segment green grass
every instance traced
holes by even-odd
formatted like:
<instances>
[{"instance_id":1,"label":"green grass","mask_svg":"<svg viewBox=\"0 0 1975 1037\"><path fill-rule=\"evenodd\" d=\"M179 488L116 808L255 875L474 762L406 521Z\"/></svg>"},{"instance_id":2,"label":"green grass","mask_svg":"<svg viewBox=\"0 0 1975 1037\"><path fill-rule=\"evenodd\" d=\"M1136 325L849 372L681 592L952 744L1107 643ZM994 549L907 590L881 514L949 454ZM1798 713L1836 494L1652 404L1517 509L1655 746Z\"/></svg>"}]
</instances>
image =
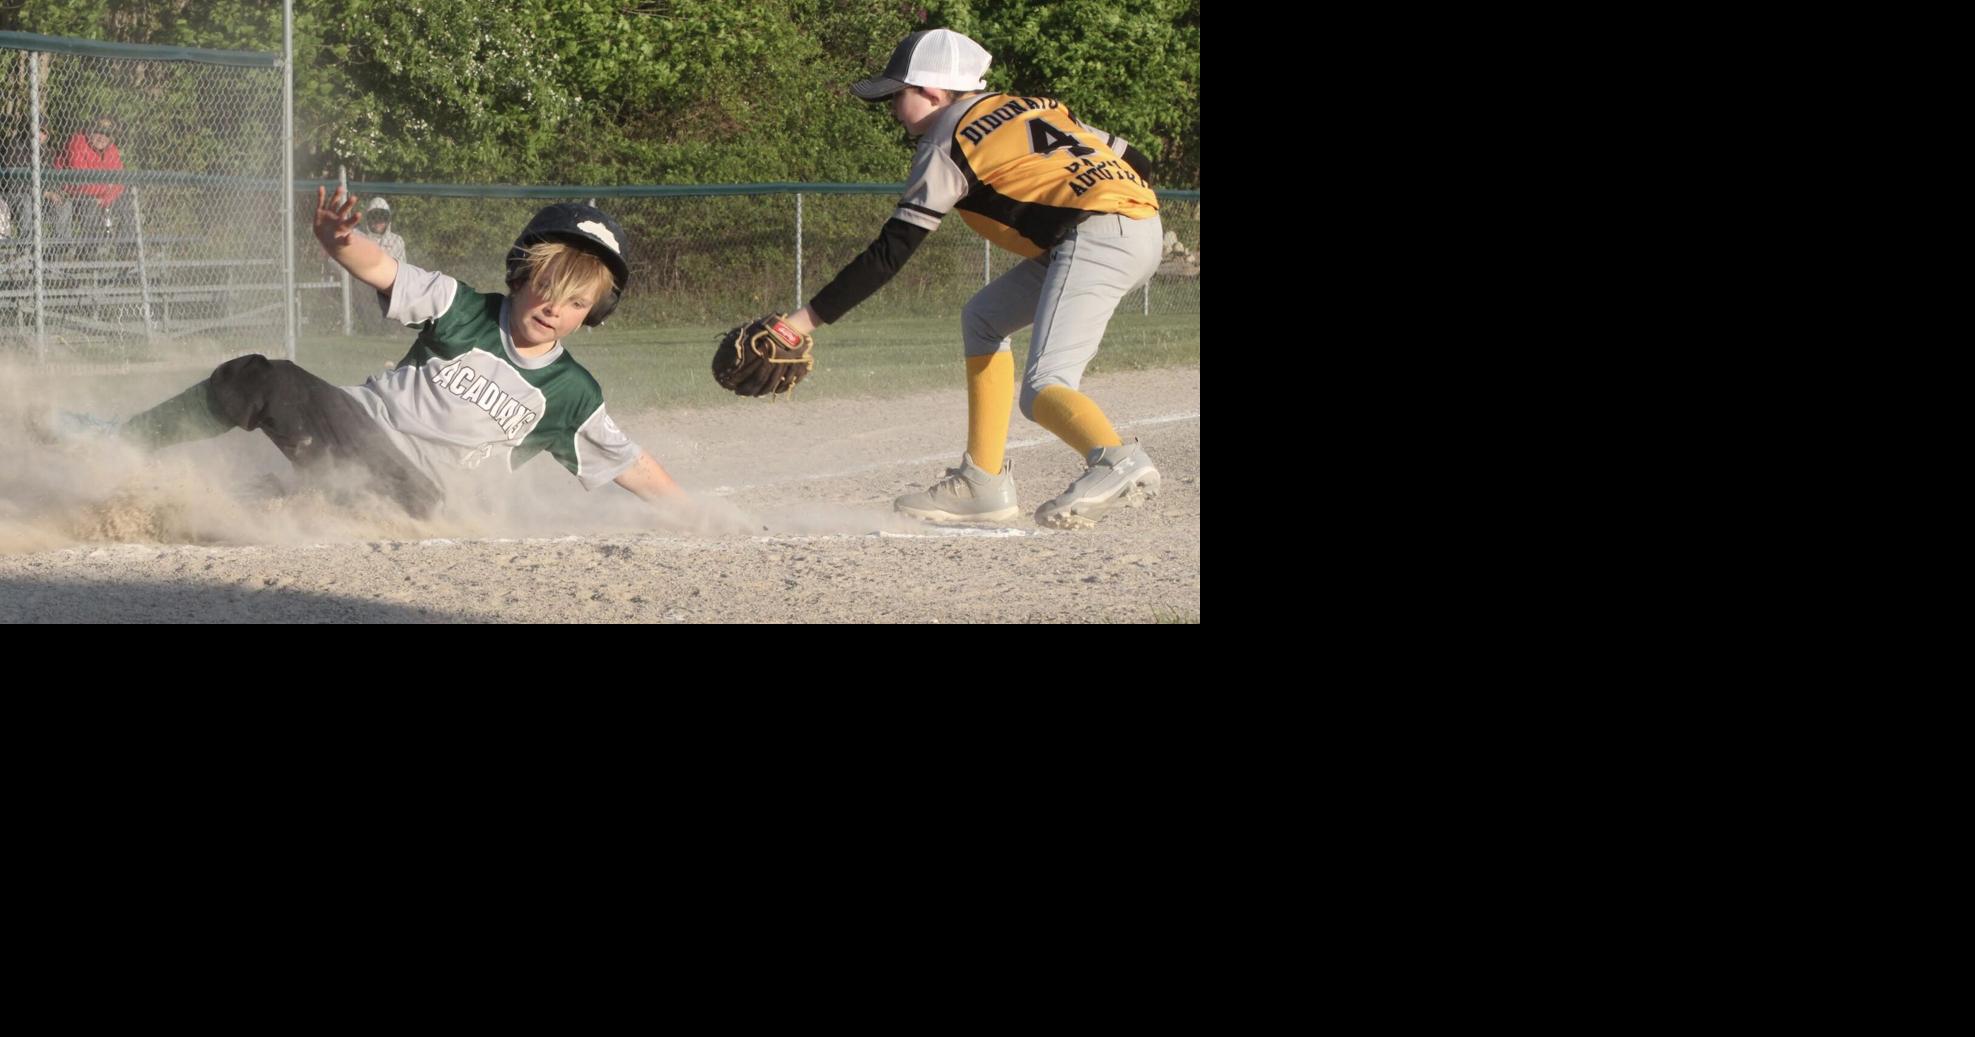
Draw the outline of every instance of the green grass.
<instances>
[{"instance_id":1,"label":"green grass","mask_svg":"<svg viewBox=\"0 0 1975 1037\"><path fill-rule=\"evenodd\" d=\"M819 331L816 368L795 391L802 398L889 397L964 385L958 318L860 320L854 317ZM733 398L711 380L710 361L724 326L669 326L665 327L583 331L565 342L570 350L601 382L607 399L624 411L713 405ZM1112 320L1099 354L1086 373L1096 374L1198 364L1200 348L1199 315L1146 315L1121 313ZM301 366L333 383L352 386L401 359L413 336L409 328L402 337L344 337L339 334L304 336L298 347ZM1013 339L1018 363L1025 359L1029 336L1025 330Z\"/></svg>"},{"instance_id":2,"label":"green grass","mask_svg":"<svg viewBox=\"0 0 1975 1037\"><path fill-rule=\"evenodd\" d=\"M853 316L820 331L816 368L795 391L801 399L884 398L965 386L958 316L903 319ZM607 398L620 413L718 405L734 399L711 380L710 361L724 325L623 326L577 333L567 343L574 355L600 380ZM279 333L271 328L262 341L246 336L206 343L64 342L51 345L48 365L36 364L29 345L0 353L0 363L11 359L20 371L53 377L76 376L115 382L145 380L194 382L226 356L256 350L277 358L283 354ZM1123 311L1112 320L1099 353L1086 372L1092 375L1199 364L1200 345L1199 314L1142 314ZM297 344L300 365L335 385L355 385L396 364L404 355L415 333L351 336L308 329ZM1025 361L1030 335L1026 330L1013 337L1017 365Z\"/></svg>"}]
</instances>

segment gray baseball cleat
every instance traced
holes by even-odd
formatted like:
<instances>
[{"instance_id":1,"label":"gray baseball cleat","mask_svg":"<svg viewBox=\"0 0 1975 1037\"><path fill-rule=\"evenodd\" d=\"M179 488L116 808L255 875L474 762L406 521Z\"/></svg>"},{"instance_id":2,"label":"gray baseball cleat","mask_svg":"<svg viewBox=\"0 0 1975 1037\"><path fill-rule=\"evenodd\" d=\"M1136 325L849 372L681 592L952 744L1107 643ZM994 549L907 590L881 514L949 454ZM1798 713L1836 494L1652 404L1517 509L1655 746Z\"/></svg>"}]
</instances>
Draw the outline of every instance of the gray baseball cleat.
<instances>
[{"instance_id":1,"label":"gray baseball cleat","mask_svg":"<svg viewBox=\"0 0 1975 1037\"><path fill-rule=\"evenodd\" d=\"M1040 507L1034 516L1037 524L1063 529L1091 528L1104 512L1120 504L1135 508L1158 492L1162 478L1137 439L1118 446L1093 449L1087 457L1087 471L1075 480L1064 493Z\"/></svg>"},{"instance_id":2,"label":"gray baseball cleat","mask_svg":"<svg viewBox=\"0 0 1975 1037\"><path fill-rule=\"evenodd\" d=\"M926 490L896 498L894 507L897 511L912 517L934 522L1006 522L1014 519L1020 514L1010 462L1005 460L1000 473L991 475L973 463L971 456L963 453L962 466L946 470L945 476Z\"/></svg>"}]
</instances>

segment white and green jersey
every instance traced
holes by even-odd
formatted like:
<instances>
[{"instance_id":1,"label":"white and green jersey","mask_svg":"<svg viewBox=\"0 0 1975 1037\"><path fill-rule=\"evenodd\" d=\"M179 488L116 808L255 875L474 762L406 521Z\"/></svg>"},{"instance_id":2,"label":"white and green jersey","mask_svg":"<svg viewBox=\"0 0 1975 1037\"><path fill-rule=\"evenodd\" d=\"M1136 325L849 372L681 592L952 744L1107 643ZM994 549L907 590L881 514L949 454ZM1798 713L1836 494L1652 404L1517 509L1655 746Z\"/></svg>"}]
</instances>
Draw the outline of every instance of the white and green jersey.
<instances>
[{"instance_id":1,"label":"white and green jersey","mask_svg":"<svg viewBox=\"0 0 1975 1037\"><path fill-rule=\"evenodd\" d=\"M395 444L443 485L451 474L498 460L496 470L511 471L540 453L548 452L591 490L609 482L632 466L642 452L607 415L599 384L560 344L538 358L525 359L516 354L509 328L507 296L479 292L451 277L400 262L386 316L423 329L397 368L371 377L363 386L346 388L390 433Z\"/></svg>"}]
</instances>

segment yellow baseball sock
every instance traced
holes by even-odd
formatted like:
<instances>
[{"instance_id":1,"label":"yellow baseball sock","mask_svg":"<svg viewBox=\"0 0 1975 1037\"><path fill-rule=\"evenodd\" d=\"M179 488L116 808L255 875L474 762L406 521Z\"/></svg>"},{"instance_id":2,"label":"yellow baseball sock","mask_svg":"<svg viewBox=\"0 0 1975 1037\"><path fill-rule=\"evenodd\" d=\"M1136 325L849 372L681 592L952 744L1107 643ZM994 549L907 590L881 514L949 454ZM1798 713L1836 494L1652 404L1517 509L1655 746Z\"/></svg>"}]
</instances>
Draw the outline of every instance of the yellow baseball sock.
<instances>
[{"instance_id":1,"label":"yellow baseball sock","mask_svg":"<svg viewBox=\"0 0 1975 1037\"><path fill-rule=\"evenodd\" d=\"M1011 352L1005 350L986 356L966 357L969 416L967 451L974 464L991 474L998 474L1002 468L1014 394L1014 381Z\"/></svg>"},{"instance_id":2,"label":"yellow baseball sock","mask_svg":"<svg viewBox=\"0 0 1975 1037\"><path fill-rule=\"evenodd\" d=\"M1122 441L1109 421L1095 402L1075 390L1062 386L1049 386L1039 393L1033 405L1033 419L1086 457L1092 449L1121 445Z\"/></svg>"}]
</instances>

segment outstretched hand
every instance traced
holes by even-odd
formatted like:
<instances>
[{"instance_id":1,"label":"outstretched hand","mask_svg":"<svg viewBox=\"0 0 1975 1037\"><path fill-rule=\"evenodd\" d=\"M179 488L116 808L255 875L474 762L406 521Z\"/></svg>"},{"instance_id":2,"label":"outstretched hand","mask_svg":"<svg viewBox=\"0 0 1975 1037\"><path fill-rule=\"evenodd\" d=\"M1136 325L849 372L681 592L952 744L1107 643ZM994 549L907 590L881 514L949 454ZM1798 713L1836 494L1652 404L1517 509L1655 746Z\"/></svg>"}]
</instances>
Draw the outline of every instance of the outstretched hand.
<instances>
[{"instance_id":1,"label":"outstretched hand","mask_svg":"<svg viewBox=\"0 0 1975 1037\"><path fill-rule=\"evenodd\" d=\"M318 186L318 206L315 213L313 227L315 235L326 249L335 249L349 244L351 234L361 218L357 208L357 198L340 186L334 196L329 196L324 187Z\"/></svg>"}]
</instances>

